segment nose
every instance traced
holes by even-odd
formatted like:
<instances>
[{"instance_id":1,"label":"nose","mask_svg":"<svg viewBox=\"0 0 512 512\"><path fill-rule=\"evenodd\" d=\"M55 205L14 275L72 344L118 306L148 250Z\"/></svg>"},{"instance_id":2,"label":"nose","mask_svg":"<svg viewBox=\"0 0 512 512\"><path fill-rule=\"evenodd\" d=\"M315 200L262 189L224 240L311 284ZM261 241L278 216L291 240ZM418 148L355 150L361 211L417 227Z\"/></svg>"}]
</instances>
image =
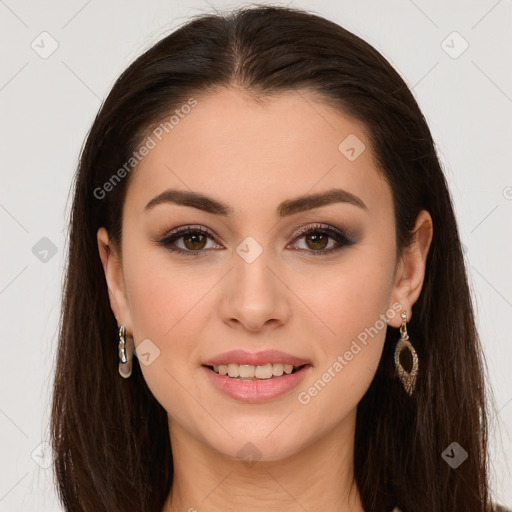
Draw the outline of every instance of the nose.
<instances>
[{"instance_id":1,"label":"nose","mask_svg":"<svg viewBox=\"0 0 512 512\"><path fill-rule=\"evenodd\" d=\"M257 332L269 326L277 327L286 324L290 316L290 293L289 289L279 274L276 262L271 262L264 250L254 261L248 262L237 254L233 255L234 267L224 279L220 311L223 321L233 327L241 328L251 332Z\"/></svg>"}]
</instances>

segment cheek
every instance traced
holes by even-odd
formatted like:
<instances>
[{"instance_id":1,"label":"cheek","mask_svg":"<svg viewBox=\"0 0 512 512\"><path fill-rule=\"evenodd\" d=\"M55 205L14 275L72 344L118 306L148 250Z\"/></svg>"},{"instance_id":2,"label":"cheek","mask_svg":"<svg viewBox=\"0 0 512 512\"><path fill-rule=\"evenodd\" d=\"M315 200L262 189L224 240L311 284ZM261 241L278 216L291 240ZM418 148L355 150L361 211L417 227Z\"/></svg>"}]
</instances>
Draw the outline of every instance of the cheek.
<instances>
[{"instance_id":1,"label":"cheek","mask_svg":"<svg viewBox=\"0 0 512 512\"><path fill-rule=\"evenodd\" d=\"M333 309L332 314L327 314L324 309L326 322L335 334L329 333L315 339L318 364L313 377L303 384L297 393L297 400L309 418L314 418L315 424L328 413L330 419L325 421L329 424L338 424L355 408L366 392L373 379L381 358L387 327L385 319L385 307L381 308L378 300L363 300L352 297L346 299L345 292L338 294L339 306Z\"/></svg>"},{"instance_id":2,"label":"cheek","mask_svg":"<svg viewBox=\"0 0 512 512\"><path fill-rule=\"evenodd\" d=\"M364 250L354 251L338 266L334 267L320 279L315 287L304 288L299 294L307 298L305 302L316 315L314 323L317 334L322 333L322 338L328 341L326 347L340 349L361 333L375 325L382 315L388 310L391 290L393 262L375 250ZM378 326L385 331L385 327L379 321Z\"/></svg>"},{"instance_id":3,"label":"cheek","mask_svg":"<svg viewBox=\"0 0 512 512\"><path fill-rule=\"evenodd\" d=\"M208 273L198 270L198 266L190 265L187 269L185 264L173 264L170 255L163 249L147 248L138 250L133 247L129 260L125 265L128 297L135 339L153 338L160 343L167 343L176 338L177 333L188 323L205 296L215 283L215 279L212 272Z\"/></svg>"},{"instance_id":4,"label":"cheek","mask_svg":"<svg viewBox=\"0 0 512 512\"><path fill-rule=\"evenodd\" d=\"M200 270L199 265L187 268L183 265L170 264L170 259L165 252L152 249L145 252L135 250L125 262L127 290L136 348L144 343L159 356L151 359L151 364L145 365L143 359L139 360L143 374L154 395L161 403L171 397L175 408L174 400L180 400L183 394L183 389L179 383L191 380L190 372L199 368L201 359L201 345L212 341L208 339L209 333L205 323L216 309L212 302L219 276L205 265ZM138 353L143 351L138 348Z\"/></svg>"},{"instance_id":5,"label":"cheek","mask_svg":"<svg viewBox=\"0 0 512 512\"><path fill-rule=\"evenodd\" d=\"M308 334L315 343L318 360L322 361L318 372L321 376L320 389L324 386L330 390L320 393L324 398L317 401L334 400L343 396L350 406L355 406L370 384L379 363L387 330L386 313L389 307L393 262L391 258L385 258L382 253L370 250L359 251L334 270L321 288L317 287L315 292L308 292L306 301L308 305L315 314L306 329L312 329Z\"/></svg>"},{"instance_id":6,"label":"cheek","mask_svg":"<svg viewBox=\"0 0 512 512\"><path fill-rule=\"evenodd\" d=\"M144 364L143 356L139 356L139 362L145 381L156 399L166 410L171 417L176 418L183 424L191 423L191 418L200 417L204 412L197 402L201 403L201 390L196 387L193 375L198 369L200 364L199 346L201 338L205 335L200 325L201 311L205 306L205 297L214 283L194 277L193 273L171 271L165 266L152 265L147 260L133 268L133 272L127 279L130 285L129 298L137 353L143 354L148 346L150 353L154 352L157 357L151 357L150 364ZM192 395L198 402L190 399Z\"/></svg>"}]
</instances>

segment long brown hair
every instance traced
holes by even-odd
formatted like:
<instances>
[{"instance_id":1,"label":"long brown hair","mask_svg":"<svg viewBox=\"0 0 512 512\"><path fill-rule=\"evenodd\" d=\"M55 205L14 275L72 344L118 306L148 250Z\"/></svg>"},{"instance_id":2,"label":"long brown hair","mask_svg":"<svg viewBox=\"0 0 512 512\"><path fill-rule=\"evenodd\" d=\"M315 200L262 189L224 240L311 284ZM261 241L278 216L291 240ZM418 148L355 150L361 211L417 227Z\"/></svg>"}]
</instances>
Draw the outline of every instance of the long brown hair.
<instances>
[{"instance_id":1,"label":"long brown hair","mask_svg":"<svg viewBox=\"0 0 512 512\"><path fill-rule=\"evenodd\" d=\"M333 22L305 10L254 5L225 14L198 15L145 52L119 77L96 117L83 148L74 186L74 198L70 223L68 263L64 289L51 422L52 442L56 453L55 470L60 497L67 511L108 512L160 512L172 485L173 465L166 412L152 395L135 360L130 380L118 376L117 323L110 306L96 239L97 229L104 225L120 250L123 200L131 175L128 171L103 194L98 192L131 158L151 128L194 95L233 85L259 99L283 91L306 89L315 92L329 104L362 123L367 130L380 171L393 191L397 252L409 244L418 212L424 208L431 214L434 230L422 292L414 307L409 333L419 357L421 369L413 398L406 394L395 376L392 360L398 330L388 326L381 362L371 386L358 405L355 444L355 476L365 510L382 512L397 504L404 512L488 512L490 504L487 477L487 417L483 358L476 328L464 258L450 194L427 123L405 82L380 53L363 40ZM469 454L467 460L454 470L441 455L455 441Z\"/></svg>"}]
</instances>

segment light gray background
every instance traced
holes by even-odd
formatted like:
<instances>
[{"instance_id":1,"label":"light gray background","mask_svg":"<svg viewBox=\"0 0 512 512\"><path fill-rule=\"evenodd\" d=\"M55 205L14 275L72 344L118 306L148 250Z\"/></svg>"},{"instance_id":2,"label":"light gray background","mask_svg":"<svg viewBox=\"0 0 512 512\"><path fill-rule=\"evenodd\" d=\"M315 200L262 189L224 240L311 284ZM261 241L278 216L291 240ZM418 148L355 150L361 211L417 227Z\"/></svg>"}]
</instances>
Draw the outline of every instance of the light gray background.
<instances>
[{"instance_id":1,"label":"light gray background","mask_svg":"<svg viewBox=\"0 0 512 512\"><path fill-rule=\"evenodd\" d=\"M52 487L51 469L44 469L50 456L40 444L47 440L51 384L54 367L61 283L66 256L66 226L70 205L68 195L80 148L96 113L118 75L139 53L193 14L241 5L242 2L81 0L58 0L39 3L17 0L0 0L0 32L2 55L0 74L1 132L0 245L0 512L61 511ZM498 414L493 419L491 446L495 500L512 506L512 343L510 331L512 312L512 167L512 130L510 120L512 113L512 1L381 0L295 1L286 3L317 11L366 39L387 57L413 89L433 133L451 187L467 259L476 308ZM56 246L56 255L33 252L33 247L45 236ZM87 358L87 341L77 331L76 340ZM53 38L59 44L56 52L44 59L39 54L50 51ZM467 41L469 48L459 56ZM39 35L46 30L51 36Z\"/></svg>"}]
</instances>

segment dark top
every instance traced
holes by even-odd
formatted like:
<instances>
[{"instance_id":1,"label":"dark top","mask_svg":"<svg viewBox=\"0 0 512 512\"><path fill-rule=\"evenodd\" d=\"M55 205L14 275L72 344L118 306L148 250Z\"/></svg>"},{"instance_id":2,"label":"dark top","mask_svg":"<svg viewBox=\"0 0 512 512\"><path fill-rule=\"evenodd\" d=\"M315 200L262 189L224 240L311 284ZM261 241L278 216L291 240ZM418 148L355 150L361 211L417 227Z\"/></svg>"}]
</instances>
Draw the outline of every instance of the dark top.
<instances>
[{"instance_id":1,"label":"dark top","mask_svg":"<svg viewBox=\"0 0 512 512\"><path fill-rule=\"evenodd\" d=\"M494 508L494 512L512 512L512 509L496 504L493 504ZM390 512L402 512L402 511L399 507L395 506Z\"/></svg>"}]
</instances>

